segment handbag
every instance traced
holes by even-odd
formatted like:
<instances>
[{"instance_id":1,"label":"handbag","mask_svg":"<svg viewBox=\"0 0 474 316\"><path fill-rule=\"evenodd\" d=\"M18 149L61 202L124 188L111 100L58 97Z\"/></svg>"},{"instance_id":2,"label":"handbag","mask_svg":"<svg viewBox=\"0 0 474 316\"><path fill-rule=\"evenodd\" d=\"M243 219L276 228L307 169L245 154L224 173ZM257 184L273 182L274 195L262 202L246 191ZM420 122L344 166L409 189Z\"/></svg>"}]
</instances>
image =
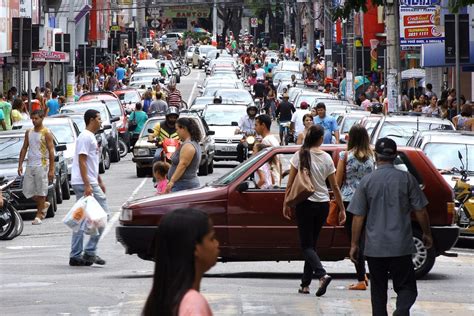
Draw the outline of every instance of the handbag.
<instances>
[{"instance_id":1,"label":"handbag","mask_svg":"<svg viewBox=\"0 0 474 316\"><path fill-rule=\"evenodd\" d=\"M327 225L332 226L338 226L339 224L339 208L337 204L336 200L332 199L329 203L329 212L326 221ZM347 161L348 151L345 152L344 161L344 174L342 183L344 183L345 177L345 173L346 173L345 169Z\"/></svg>"},{"instance_id":2,"label":"handbag","mask_svg":"<svg viewBox=\"0 0 474 316\"><path fill-rule=\"evenodd\" d=\"M134 131L136 129L138 125L134 115L135 111L131 114L133 115L133 119L131 119L128 123L128 130L130 131Z\"/></svg>"},{"instance_id":3,"label":"handbag","mask_svg":"<svg viewBox=\"0 0 474 316\"><path fill-rule=\"evenodd\" d=\"M288 190L285 196L285 205L289 207L294 207L308 198L316 191L313 185L311 180L310 171L306 168L300 168L297 173L294 180L292 186Z\"/></svg>"}]
</instances>

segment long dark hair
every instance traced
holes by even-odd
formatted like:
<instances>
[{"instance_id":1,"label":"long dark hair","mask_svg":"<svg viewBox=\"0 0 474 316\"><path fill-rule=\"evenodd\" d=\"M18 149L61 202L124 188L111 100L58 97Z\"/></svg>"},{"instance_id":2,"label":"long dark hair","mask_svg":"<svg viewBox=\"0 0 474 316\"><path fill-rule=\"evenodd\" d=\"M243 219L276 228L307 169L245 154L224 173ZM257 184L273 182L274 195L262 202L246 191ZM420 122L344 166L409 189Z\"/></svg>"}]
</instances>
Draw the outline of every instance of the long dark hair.
<instances>
[{"instance_id":1,"label":"long dark hair","mask_svg":"<svg viewBox=\"0 0 474 316\"><path fill-rule=\"evenodd\" d=\"M360 161L364 162L369 158L374 156L372 149L370 147L370 143L368 133L365 127L359 124L354 124L351 128L349 132L349 138L348 142L347 151L353 150L354 156Z\"/></svg>"},{"instance_id":2,"label":"long dark hair","mask_svg":"<svg viewBox=\"0 0 474 316\"><path fill-rule=\"evenodd\" d=\"M192 288L195 277L195 258L194 256L196 244L201 243L205 235L209 233L211 229L210 221L207 214L197 209L178 209L165 215L161 220L158 227L155 238L155 257L156 263L152 289L149 295L142 314L146 316L152 315L169 316L174 316L178 314L181 301L188 290Z\"/></svg>"},{"instance_id":3,"label":"long dark hair","mask_svg":"<svg viewBox=\"0 0 474 316\"><path fill-rule=\"evenodd\" d=\"M318 144L324 135L324 129L321 125L317 124L310 127L307 132L302 145L299 152L300 164L300 169L306 169L310 170L310 149Z\"/></svg>"},{"instance_id":4,"label":"long dark hair","mask_svg":"<svg viewBox=\"0 0 474 316\"><path fill-rule=\"evenodd\" d=\"M199 142L201 141L201 132L198 125L197 124L194 120L195 119L187 118L179 118L176 123L179 127L184 128L189 132L192 141Z\"/></svg>"}]
</instances>

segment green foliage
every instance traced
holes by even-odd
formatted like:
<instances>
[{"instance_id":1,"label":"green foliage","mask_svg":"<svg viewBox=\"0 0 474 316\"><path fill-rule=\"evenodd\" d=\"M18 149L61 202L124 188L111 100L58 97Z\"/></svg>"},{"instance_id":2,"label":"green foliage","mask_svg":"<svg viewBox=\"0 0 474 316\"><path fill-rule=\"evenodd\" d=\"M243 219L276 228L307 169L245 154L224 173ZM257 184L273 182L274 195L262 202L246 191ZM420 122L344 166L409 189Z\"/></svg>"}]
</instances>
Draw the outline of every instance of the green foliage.
<instances>
[{"instance_id":1,"label":"green foliage","mask_svg":"<svg viewBox=\"0 0 474 316\"><path fill-rule=\"evenodd\" d=\"M268 48L270 49L268 50L279 50L279 44L277 43L271 42L273 43L270 43Z\"/></svg>"}]
</instances>

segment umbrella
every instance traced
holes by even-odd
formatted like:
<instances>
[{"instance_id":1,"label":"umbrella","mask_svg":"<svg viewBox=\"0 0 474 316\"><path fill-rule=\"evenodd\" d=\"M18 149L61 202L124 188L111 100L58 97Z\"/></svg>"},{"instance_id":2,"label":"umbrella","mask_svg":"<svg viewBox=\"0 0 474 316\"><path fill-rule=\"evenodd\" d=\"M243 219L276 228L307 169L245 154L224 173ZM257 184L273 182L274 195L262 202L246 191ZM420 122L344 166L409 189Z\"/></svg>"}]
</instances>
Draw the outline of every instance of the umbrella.
<instances>
[{"instance_id":1,"label":"umbrella","mask_svg":"<svg viewBox=\"0 0 474 316\"><path fill-rule=\"evenodd\" d=\"M204 29L200 27L195 27L193 31L199 33L208 33L207 30Z\"/></svg>"},{"instance_id":2,"label":"umbrella","mask_svg":"<svg viewBox=\"0 0 474 316\"><path fill-rule=\"evenodd\" d=\"M363 76L356 76L354 80L354 82L355 96L358 97L358 95L365 91L357 91L359 90L363 90L364 88L364 84L366 84L366 85L371 83L369 79L367 77ZM341 81L340 88L341 89L339 89L342 96L345 96L346 88L346 79L344 79Z\"/></svg>"},{"instance_id":3,"label":"umbrella","mask_svg":"<svg viewBox=\"0 0 474 316\"><path fill-rule=\"evenodd\" d=\"M402 79L420 79L425 78L425 71L424 69L416 68L411 68L413 69L408 69L401 72L401 75Z\"/></svg>"}]
</instances>

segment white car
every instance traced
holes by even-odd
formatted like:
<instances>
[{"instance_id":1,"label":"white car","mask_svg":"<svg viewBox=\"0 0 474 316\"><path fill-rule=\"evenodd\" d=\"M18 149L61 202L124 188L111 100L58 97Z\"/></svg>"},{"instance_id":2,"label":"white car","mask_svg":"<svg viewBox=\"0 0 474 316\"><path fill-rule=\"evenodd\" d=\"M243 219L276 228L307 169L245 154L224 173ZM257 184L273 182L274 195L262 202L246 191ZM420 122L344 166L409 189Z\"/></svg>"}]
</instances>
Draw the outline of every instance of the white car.
<instances>
[{"instance_id":1,"label":"white car","mask_svg":"<svg viewBox=\"0 0 474 316\"><path fill-rule=\"evenodd\" d=\"M186 64L191 64L193 61L194 49L195 51L196 46L189 46L186 52L185 57Z\"/></svg>"},{"instance_id":2,"label":"white car","mask_svg":"<svg viewBox=\"0 0 474 316\"><path fill-rule=\"evenodd\" d=\"M205 60L208 52L215 50L217 50L217 48L211 45L202 45L200 46L196 46L194 50L192 64L192 68L199 67L201 70L204 65Z\"/></svg>"}]
</instances>

